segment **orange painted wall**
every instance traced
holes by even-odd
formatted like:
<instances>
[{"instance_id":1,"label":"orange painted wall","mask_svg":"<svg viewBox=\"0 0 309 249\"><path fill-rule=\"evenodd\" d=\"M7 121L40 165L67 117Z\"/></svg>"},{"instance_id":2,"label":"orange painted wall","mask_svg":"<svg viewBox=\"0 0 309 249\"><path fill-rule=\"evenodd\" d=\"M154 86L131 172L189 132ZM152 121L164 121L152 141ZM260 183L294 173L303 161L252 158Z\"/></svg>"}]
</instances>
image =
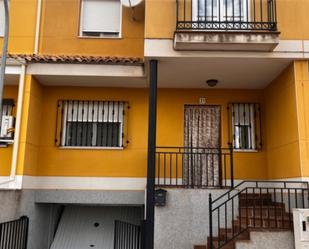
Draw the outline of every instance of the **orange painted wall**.
<instances>
[{"instance_id":1,"label":"orange painted wall","mask_svg":"<svg viewBox=\"0 0 309 249\"><path fill-rule=\"evenodd\" d=\"M21 174L30 175L36 171L37 165L37 161L39 150L39 139L40 133L39 133L41 122L41 108L43 101L43 94L41 85L30 75L27 75L25 79L25 86L23 104L22 123L21 128L19 152L18 157L17 174Z\"/></svg>"},{"instance_id":2,"label":"orange painted wall","mask_svg":"<svg viewBox=\"0 0 309 249\"><path fill-rule=\"evenodd\" d=\"M6 176L10 175L10 171L12 155L13 145L9 145L8 147L4 148L0 148L0 176ZM18 88L18 86L5 86L4 91L4 98L10 98L15 100L15 104L17 102ZM16 114L16 108L14 108L13 113L14 117Z\"/></svg>"},{"instance_id":3,"label":"orange painted wall","mask_svg":"<svg viewBox=\"0 0 309 249\"><path fill-rule=\"evenodd\" d=\"M40 144L36 175L53 176L116 176L120 177L131 176L141 177L146 175L146 161L147 155L146 151L147 145L147 89L118 89L98 88L44 87L44 102L41 109L42 115L41 119L40 138ZM108 100L120 100L128 101L130 106L128 113L128 128L129 132L128 136L129 142L128 146L123 150L89 150L63 149L56 147L54 142L55 138L57 101L61 99Z\"/></svg>"},{"instance_id":4,"label":"orange painted wall","mask_svg":"<svg viewBox=\"0 0 309 249\"><path fill-rule=\"evenodd\" d=\"M135 8L134 13L135 20L133 20L131 8L123 8L122 31L122 38L118 39L108 38L85 38L79 37L79 32L80 0L64 0L60 1L50 0L45 0L43 3L41 39L40 44L40 53L45 54L66 54L89 55L118 56L128 56L139 57L143 56L144 42L144 4L141 5Z\"/></svg>"},{"instance_id":5,"label":"orange painted wall","mask_svg":"<svg viewBox=\"0 0 309 249\"><path fill-rule=\"evenodd\" d=\"M39 102L31 105L27 129L29 134L36 131L39 137L27 135L26 148L32 155L25 158L25 174L43 176L79 176L132 177L146 177L147 143L148 111L148 89L102 88L56 87L41 86L34 91L41 93L39 99L32 102ZM90 150L62 149L57 147L54 142L55 136L57 103L59 99L125 100L129 102L130 108L128 117L129 145L123 150ZM250 101L263 103L263 91L219 90L160 89L158 96L158 123L157 146L183 146L184 104L197 104L200 96L206 97L208 103L222 105L222 146L227 147L228 139L228 130L227 103L235 101ZM266 178L266 153L264 149L257 153L235 153L235 178ZM39 120L35 126L32 119ZM37 99L34 93L33 98ZM173 97L173 102L169 101Z\"/></svg>"},{"instance_id":6,"label":"orange painted wall","mask_svg":"<svg viewBox=\"0 0 309 249\"><path fill-rule=\"evenodd\" d=\"M309 86L308 65L308 61L299 61L294 64L295 76L295 82L297 101L298 126L299 133L300 147L301 173L303 177L309 177L309 112Z\"/></svg>"},{"instance_id":7,"label":"orange painted wall","mask_svg":"<svg viewBox=\"0 0 309 249\"><path fill-rule=\"evenodd\" d=\"M289 67L282 72L280 76L267 87L264 92L265 96L266 124L265 128L266 130L266 144L267 150L268 178L273 179L300 177L301 175L299 141L296 103L296 99L294 69L294 64L292 63Z\"/></svg>"},{"instance_id":8,"label":"orange painted wall","mask_svg":"<svg viewBox=\"0 0 309 249\"><path fill-rule=\"evenodd\" d=\"M250 102L261 103L263 109L263 93L259 90L195 90L179 89L165 89L158 92L158 116L157 125L158 129L157 142L158 146L184 146L184 104L199 104L199 97L205 97L208 105L221 105L221 116L222 147L227 148L229 140L228 136L228 114L227 105L231 102ZM264 147L262 150L256 153L236 152L234 154L235 179L262 179L266 178L266 153Z\"/></svg>"},{"instance_id":9,"label":"orange painted wall","mask_svg":"<svg viewBox=\"0 0 309 249\"><path fill-rule=\"evenodd\" d=\"M36 16L36 6L37 0L10 0L10 25L9 48L9 53L33 53L34 47L35 34ZM3 39L1 36L0 41L0 47L2 48Z\"/></svg>"}]
</instances>

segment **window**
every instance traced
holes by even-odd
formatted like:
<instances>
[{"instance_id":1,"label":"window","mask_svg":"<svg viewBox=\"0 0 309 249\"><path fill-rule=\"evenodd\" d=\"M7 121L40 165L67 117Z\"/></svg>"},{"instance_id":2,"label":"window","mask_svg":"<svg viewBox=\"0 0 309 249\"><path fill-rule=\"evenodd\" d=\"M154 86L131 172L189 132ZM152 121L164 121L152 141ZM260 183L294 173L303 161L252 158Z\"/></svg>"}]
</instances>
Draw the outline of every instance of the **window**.
<instances>
[{"instance_id":1,"label":"window","mask_svg":"<svg viewBox=\"0 0 309 249\"><path fill-rule=\"evenodd\" d=\"M64 147L87 147L110 148L120 148L124 147L125 132L125 116L127 103L118 101L91 101L69 100L59 101L58 106L58 116L57 126L60 126L60 132L56 140L57 145Z\"/></svg>"},{"instance_id":2,"label":"window","mask_svg":"<svg viewBox=\"0 0 309 249\"><path fill-rule=\"evenodd\" d=\"M231 132L233 144L234 149L239 150L248 150L255 151L261 148L260 129L261 129L260 124L260 108L259 104L249 103L234 103L229 106L229 108L231 111Z\"/></svg>"},{"instance_id":3,"label":"window","mask_svg":"<svg viewBox=\"0 0 309 249\"><path fill-rule=\"evenodd\" d=\"M13 140L14 136L14 130L15 120L13 116L14 100L12 99L3 99L2 108L2 116L0 134L0 141L1 143L5 142L9 142Z\"/></svg>"},{"instance_id":4,"label":"window","mask_svg":"<svg viewBox=\"0 0 309 249\"><path fill-rule=\"evenodd\" d=\"M121 5L120 0L82 0L81 13L80 36L101 37L120 37L121 31Z\"/></svg>"},{"instance_id":5,"label":"window","mask_svg":"<svg viewBox=\"0 0 309 249\"><path fill-rule=\"evenodd\" d=\"M247 13L249 13L249 2L246 0L193 0L192 13L193 17L193 21L223 21L221 22L227 21L231 22L232 21L248 21L248 17Z\"/></svg>"}]
</instances>

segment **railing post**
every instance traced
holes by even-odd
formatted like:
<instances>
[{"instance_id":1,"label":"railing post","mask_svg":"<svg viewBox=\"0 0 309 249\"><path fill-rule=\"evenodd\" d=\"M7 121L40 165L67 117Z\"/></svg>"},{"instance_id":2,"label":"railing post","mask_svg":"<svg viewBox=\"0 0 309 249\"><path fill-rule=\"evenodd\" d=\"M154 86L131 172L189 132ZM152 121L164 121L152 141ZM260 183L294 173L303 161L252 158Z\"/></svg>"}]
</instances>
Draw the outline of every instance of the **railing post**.
<instances>
[{"instance_id":1,"label":"railing post","mask_svg":"<svg viewBox=\"0 0 309 249\"><path fill-rule=\"evenodd\" d=\"M212 217L212 195L210 192L209 197L209 249L213 249L213 232Z\"/></svg>"},{"instance_id":2,"label":"railing post","mask_svg":"<svg viewBox=\"0 0 309 249\"><path fill-rule=\"evenodd\" d=\"M234 169L233 154L233 144L231 143L229 144L230 156L230 172L231 184L231 188L234 188Z\"/></svg>"}]
</instances>

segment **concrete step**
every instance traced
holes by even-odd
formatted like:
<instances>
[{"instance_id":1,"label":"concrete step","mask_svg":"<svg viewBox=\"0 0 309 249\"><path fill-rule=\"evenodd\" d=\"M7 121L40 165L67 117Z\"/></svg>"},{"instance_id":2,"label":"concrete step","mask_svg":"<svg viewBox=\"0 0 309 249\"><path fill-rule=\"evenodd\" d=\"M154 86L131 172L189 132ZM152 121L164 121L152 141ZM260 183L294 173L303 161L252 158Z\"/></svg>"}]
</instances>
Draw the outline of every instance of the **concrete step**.
<instances>
[{"instance_id":1,"label":"concrete step","mask_svg":"<svg viewBox=\"0 0 309 249\"><path fill-rule=\"evenodd\" d=\"M285 207L281 205L277 205L273 206L257 206L253 207L249 206L250 207L243 207L245 206L240 207L240 212L241 216L244 216L249 215L247 216L257 215L272 216L285 214Z\"/></svg>"},{"instance_id":2,"label":"concrete step","mask_svg":"<svg viewBox=\"0 0 309 249\"><path fill-rule=\"evenodd\" d=\"M282 219L281 217L276 217L278 218L273 217L265 218L260 219L262 218L256 217L258 218L243 218L236 220L233 221L233 223L234 227L239 226L237 227L262 228L267 228L272 229L270 228L279 229L287 229L292 228L292 219L290 220L286 217Z\"/></svg>"},{"instance_id":3,"label":"concrete step","mask_svg":"<svg viewBox=\"0 0 309 249\"><path fill-rule=\"evenodd\" d=\"M270 199L270 200L272 199L272 195L269 193L260 193L262 194L257 193L253 194L254 193L247 193L249 194L244 193L242 194L240 194L240 199L261 199L259 198L266 199Z\"/></svg>"}]
</instances>

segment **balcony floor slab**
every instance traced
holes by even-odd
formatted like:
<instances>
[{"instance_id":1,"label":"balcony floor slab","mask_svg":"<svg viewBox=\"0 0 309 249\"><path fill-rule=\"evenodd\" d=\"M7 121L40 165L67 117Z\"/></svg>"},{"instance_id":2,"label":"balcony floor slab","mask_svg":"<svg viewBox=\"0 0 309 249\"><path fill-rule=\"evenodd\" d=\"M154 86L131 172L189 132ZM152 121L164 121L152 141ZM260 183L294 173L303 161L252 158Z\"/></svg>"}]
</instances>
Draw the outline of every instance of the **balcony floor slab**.
<instances>
[{"instance_id":1,"label":"balcony floor slab","mask_svg":"<svg viewBox=\"0 0 309 249\"><path fill-rule=\"evenodd\" d=\"M256 32L244 31L240 32L210 31L176 31L174 35L174 49L182 51L191 51L189 50L198 51L251 51L268 52L272 51L276 48L279 43L279 32Z\"/></svg>"}]
</instances>

